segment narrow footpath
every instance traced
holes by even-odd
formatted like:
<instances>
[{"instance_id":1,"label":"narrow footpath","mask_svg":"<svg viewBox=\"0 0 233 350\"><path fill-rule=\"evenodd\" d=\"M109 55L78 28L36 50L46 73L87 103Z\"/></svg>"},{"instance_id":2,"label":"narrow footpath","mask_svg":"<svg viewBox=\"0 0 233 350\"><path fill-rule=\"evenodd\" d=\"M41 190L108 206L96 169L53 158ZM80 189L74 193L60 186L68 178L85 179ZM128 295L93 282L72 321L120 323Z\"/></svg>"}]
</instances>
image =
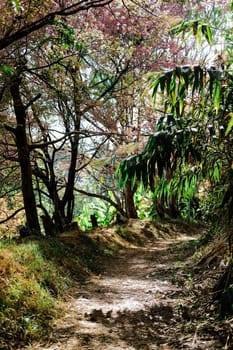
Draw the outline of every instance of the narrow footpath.
<instances>
[{"instance_id":1,"label":"narrow footpath","mask_svg":"<svg viewBox=\"0 0 233 350\"><path fill-rule=\"evenodd\" d=\"M66 310L66 315L56 322L54 326L52 345L34 345L29 348L33 350L131 350L151 350L162 349L166 350L181 349L224 349L215 345L220 341L212 331L196 313L194 302L196 296L188 289L192 277L186 266L186 261L194 252L196 238L183 233L174 238L149 240L144 247L136 247L124 250L115 257L105 258L102 262L101 273L85 283L70 297L65 306Z\"/></svg>"}]
</instances>

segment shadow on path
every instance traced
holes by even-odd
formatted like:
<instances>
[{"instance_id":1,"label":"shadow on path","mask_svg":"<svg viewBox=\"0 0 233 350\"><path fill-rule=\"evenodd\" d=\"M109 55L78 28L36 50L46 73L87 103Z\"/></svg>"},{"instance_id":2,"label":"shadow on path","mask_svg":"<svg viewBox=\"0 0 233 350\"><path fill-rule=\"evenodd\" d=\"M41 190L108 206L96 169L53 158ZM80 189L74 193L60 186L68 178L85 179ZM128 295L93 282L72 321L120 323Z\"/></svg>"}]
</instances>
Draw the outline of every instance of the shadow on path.
<instances>
[{"instance_id":1,"label":"shadow on path","mask_svg":"<svg viewBox=\"0 0 233 350\"><path fill-rule=\"evenodd\" d=\"M80 288L66 305L66 316L54 324L54 337L57 341L49 346L36 346L29 348L35 350L59 350L63 349L70 350L122 350L187 349L212 349L213 339L205 339L202 346L202 340L196 341L196 331L192 324L192 316L190 312L190 299L184 287L190 275L184 270L184 263L188 256L192 255L195 248L193 243L196 238L183 235L175 239L149 241L146 247L139 247L125 250L116 257L102 260L101 274L92 278L89 282Z\"/></svg>"}]
</instances>

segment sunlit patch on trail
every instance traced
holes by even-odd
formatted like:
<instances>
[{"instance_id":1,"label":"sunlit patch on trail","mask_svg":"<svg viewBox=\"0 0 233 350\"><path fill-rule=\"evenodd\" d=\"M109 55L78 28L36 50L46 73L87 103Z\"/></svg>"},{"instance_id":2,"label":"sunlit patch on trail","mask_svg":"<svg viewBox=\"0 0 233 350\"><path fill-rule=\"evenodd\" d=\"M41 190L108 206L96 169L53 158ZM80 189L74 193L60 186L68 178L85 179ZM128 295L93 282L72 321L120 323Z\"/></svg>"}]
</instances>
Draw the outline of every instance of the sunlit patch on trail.
<instances>
[{"instance_id":1,"label":"sunlit patch on trail","mask_svg":"<svg viewBox=\"0 0 233 350\"><path fill-rule=\"evenodd\" d=\"M67 314L54 325L54 336L56 340L55 345L32 348L34 350L118 350L147 350L208 349L214 348L214 338L210 335L204 338L197 333L195 315L195 311L192 307L192 299L186 289L186 285L192 277L185 269L186 259L194 253L196 236L192 237L187 234L180 234L176 232L174 236L154 240L148 239L143 247L132 246L120 251L117 256L106 257L101 262L100 274L90 278L90 280L73 293L72 297L66 304Z\"/></svg>"}]
</instances>

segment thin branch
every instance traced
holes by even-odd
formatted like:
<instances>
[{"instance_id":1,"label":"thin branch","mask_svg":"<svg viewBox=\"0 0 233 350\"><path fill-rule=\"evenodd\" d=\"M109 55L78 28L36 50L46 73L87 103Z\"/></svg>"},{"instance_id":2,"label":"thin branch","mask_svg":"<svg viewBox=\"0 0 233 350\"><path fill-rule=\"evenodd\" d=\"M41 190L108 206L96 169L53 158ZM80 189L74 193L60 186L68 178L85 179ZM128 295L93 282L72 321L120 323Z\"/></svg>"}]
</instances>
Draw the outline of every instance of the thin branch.
<instances>
[{"instance_id":1,"label":"thin branch","mask_svg":"<svg viewBox=\"0 0 233 350\"><path fill-rule=\"evenodd\" d=\"M31 99L25 107L25 110L27 110L34 102L40 98L41 98L42 94L40 93L38 93L35 97Z\"/></svg>"},{"instance_id":2,"label":"thin branch","mask_svg":"<svg viewBox=\"0 0 233 350\"><path fill-rule=\"evenodd\" d=\"M100 194L92 193L85 191L80 189L74 188L75 191L81 194L91 197L93 197L101 199L109 203L117 209L122 215L126 217L127 215L125 211L119 206L119 204L111 200L110 198Z\"/></svg>"},{"instance_id":3,"label":"thin branch","mask_svg":"<svg viewBox=\"0 0 233 350\"><path fill-rule=\"evenodd\" d=\"M14 128L6 124L4 124L4 128L8 131L9 131L15 135L16 135L16 128Z\"/></svg>"},{"instance_id":4,"label":"thin branch","mask_svg":"<svg viewBox=\"0 0 233 350\"><path fill-rule=\"evenodd\" d=\"M76 172L80 172L83 169L89 165L96 155L101 147L108 141L111 136L110 134L103 142L98 145L99 146L95 148L95 151L89 160L77 169Z\"/></svg>"},{"instance_id":5,"label":"thin branch","mask_svg":"<svg viewBox=\"0 0 233 350\"><path fill-rule=\"evenodd\" d=\"M39 142L30 145L30 150L33 150L39 148L44 148L50 145L54 145L59 142L63 141L70 136L80 134L80 135L84 135L84 137L101 136L107 136L107 138L112 137L110 136L115 135L119 136L119 133L107 132L89 132L88 130L86 131L75 131L67 133L64 134L61 138L43 143L37 143Z\"/></svg>"},{"instance_id":6,"label":"thin branch","mask_svg":"<svg viewBox=\"0 0 233 350\"><path fill-rule=\"evenodd\" d=\"M0 39L0 51L17 41L28 36L30 34L48 25L53 25L56 17L67 17L75 14L79 12L87 10L91 8L95 8L103 6L109 4L114 0L95 0L91 1L87 0L82 0L71 5L63 9L52 12L46 15L40 19L25 26L12 34L5 35L4 37Z\"/></svg>"},{"instance_id":7,"label":"thin branch","mask_svg":"<svg viewBox=\"0 0 233 350\"><path fill-rule=\"evenodd\" d=\"M31 151L32 150L40 148L44 148L50 145L53 145L59 142L64 141L68 136L68 134L63 135L61 138L55 140L42 143L37 143L39 142L29 145Z\"/></svg>"},{"instance_id":8,"label":"thin branch","mask_svg":"<svg viewBox=\"0 0 233 350\"><path fill-rule=\"evenodd\" d=\"M24 210L24 207L17 209L16 211L5 219L0 221L0 224L2 224L10 220L11 219L17 214L21 211Z\"/></svg>"},{"instance_id":9,"label":"thin branch","mask_svg":"<svg viewBox=\"0 0 233 350\"><path fill-rule=\"evenodd\" d=\"M0 198L4 198L9 195L12 195L12 193L20 191L21 187L16 187L11 189L7 191L6 191L0 195Z\"/></svg>"},{"instance_id":10,"label":"thin branch","mask_svg":"<svg viewBox=\"0 0 233 350\"><path fill-rule=\"evenodd\" d=\"M101 99L110 92L111 92L120 80L122 76L126 73L127 73L127 72L129 68L129 61L128 61L125 66L124 69L121 70L119 74L115 79L111 85L106 89L103 92L99 97L98 100Z\"/></svg>"},{"instance_id":11,"label":"thin branch","mask_svg":"<svg viewBox=\"0 0 233 350\"><path fill-rule=\"evenodd\" d=\"M143 1L141 5L140 1L138 2L139 1L129 0L138 7L143 10L147 13L157 18L158 18L158 14L157 14L153 11L148 9L146 6L142 5L143 3Z\"/></svg>"}]
</instances>

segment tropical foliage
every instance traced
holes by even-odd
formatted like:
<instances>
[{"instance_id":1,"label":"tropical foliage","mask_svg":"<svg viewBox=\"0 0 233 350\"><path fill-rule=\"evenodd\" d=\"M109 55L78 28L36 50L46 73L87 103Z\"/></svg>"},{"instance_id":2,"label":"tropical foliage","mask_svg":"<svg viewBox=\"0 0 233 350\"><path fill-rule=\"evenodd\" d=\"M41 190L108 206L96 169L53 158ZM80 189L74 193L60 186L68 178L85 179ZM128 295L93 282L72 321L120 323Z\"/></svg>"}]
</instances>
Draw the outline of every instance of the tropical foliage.
<instances>
[{"instance_id":1,"label":"tropical foliage","mask_svg":"<svg viewBox=\"0 0 233 350\"><path fill-rule=\"evenodd\" d=\"M232 74L231 59L219 54L211 66L192 65L178 66L173 69L157 74L152 74L150 78L152 82L152 95L155 101L155 107L162 110L157 115L156 132L150 136L143 152L124 160L119 167L120 181L123 186L129 179L133 185L136 180L141 181L146 188L150 187L154 194L155 200L155 208L159 214L163 216L165 212L172 216L176 216L182 213L190 219L190 215L196 216L198 207L203 206L202 195L204 189L215 193L216 198L215 215L218 208L227 207L229 219L233 216L232 206L233 202L232 183L232 89ZM173 30L176 32L190 30L196 35L199 43L201 34L211 43L212 39L212 31L208 25L194 21L187 23L183 22Z\"/></svg>"}]
</instances>

